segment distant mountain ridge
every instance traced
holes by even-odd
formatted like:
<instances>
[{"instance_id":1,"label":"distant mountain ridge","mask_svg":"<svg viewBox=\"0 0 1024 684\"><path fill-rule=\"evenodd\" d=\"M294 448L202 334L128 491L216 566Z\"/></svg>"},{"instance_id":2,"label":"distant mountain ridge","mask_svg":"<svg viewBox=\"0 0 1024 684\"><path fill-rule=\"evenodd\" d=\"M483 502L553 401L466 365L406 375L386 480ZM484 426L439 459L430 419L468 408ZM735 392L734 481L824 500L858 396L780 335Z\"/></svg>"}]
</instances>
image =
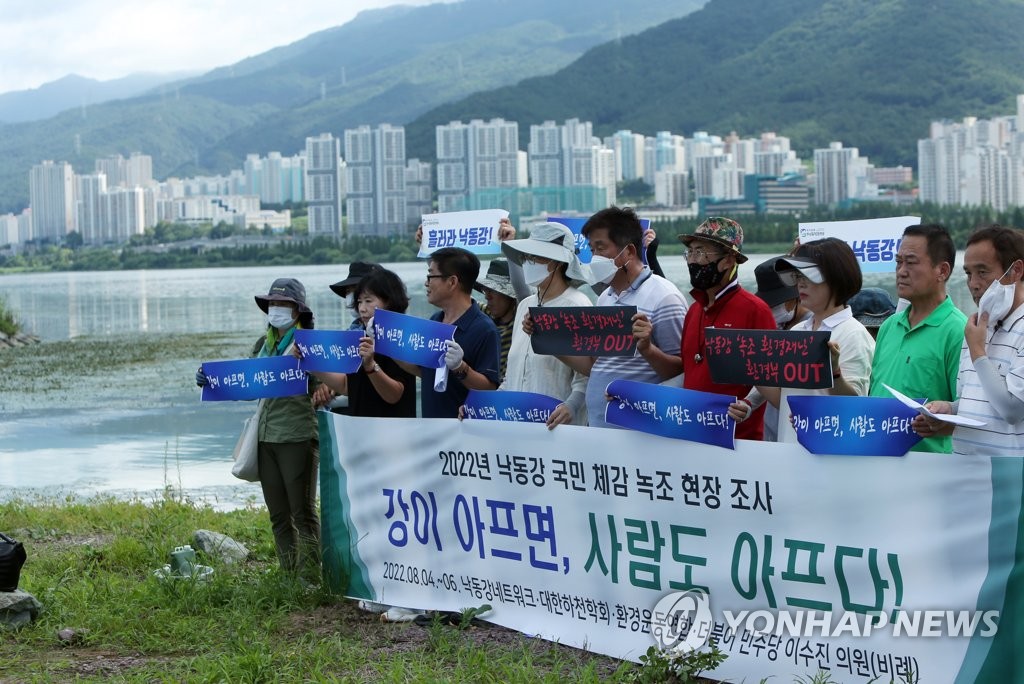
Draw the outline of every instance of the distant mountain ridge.
<instances>
[{"instance_id":1,"label":"distant mountain ridge","mask_svg":"<svg viewBox=\"0 0 1024 684\"><path fill-rule=\"evenodd\" d=\"M33 89L12 91L0 94L0 122L13 123L32 121L48 118L69 109L137 96L166 83L190 77L190 72L177 71L169 73L138 73L111 80L99 80L71 74Z\"/></svg>"},{"instance_id":2,"label":"distant mountain ridge","mask_svg":"<svg viewBox=\"0 0 1024 684\"><path fill-rule=\"evenodd\" d=\"M1014 95L1024 92L1024 44L1018 32L1024 25L1024 0L880 0L868 3L857 0L711 0L699 11L632 36L596 47L562 70L442 105L406 125L409 154L432 156L433 126L454 119L502 117L520 122L522 141L529 124L575 117L594 122L595 134L606 135L624 128L648 134L664 129L690 136L699 129L722 135L734 130L747 137L770 129L790 137L804 155L837 139L870 155L876 164L916 165L916 139L927 137L930 120L1015 114Z\"/></svg>"},{"instance_id":3,"label":"distant mountain ridge","mask_svg":"<svg viewBox=\"0 0 1024 684\"><path fill-rule=\"evenodd\" d=\"M706 0L633 0L627 7L613 0L464 0L454 3L366 11L348 23L195 78L167 84L144 96L65 112L47 121L0 125L0 212L20 209L28 203L28 169L43 159L68 160L79 171L91 170L95 157L140 150L153 156L156 177L218 172L240 167L245 154L275 151L291 155L303 146L305 137L327 131L341 136L345 128L384 122L403 124L435 106L473 92L515 82L525 77L557 71L594 45L653 26L701 7Z\"/></svg>"}]
</instances>

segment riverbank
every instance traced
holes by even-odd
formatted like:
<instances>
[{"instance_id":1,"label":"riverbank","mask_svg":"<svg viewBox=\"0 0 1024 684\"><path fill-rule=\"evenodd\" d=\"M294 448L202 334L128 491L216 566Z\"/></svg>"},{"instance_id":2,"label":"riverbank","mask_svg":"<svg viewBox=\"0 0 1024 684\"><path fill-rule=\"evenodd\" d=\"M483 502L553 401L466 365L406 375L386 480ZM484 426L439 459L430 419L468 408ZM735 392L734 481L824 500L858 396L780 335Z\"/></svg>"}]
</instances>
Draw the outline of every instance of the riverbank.
<instances>
[{"instance_id":1,"label":"riverbank","mask_svg":"<svg viewBox=\"0 0 1024 684\"><path fill-rule=\"evenodd\" d=\"M376 615L359 611L351 601L302 584L278 572L266 511L257 505L224 513L192 504L172 488L154 505L111 500L15 501L0 504L4 532L24 542L28 553L20 588L34 595L44 606L37 621L0 639L0 680L24 682L83 681L393 681L532 681L572 682L629 681L639 670L634 666L484 624L463 629L438 621L426 626L381 623ZM196 529L217 530L243 543L252 551L249 559L235 567L204 556L198 562L215 567L211 581L163 583L153 575L176 545L189 543ZM57 633L68 627L78 635L71 644L63 644Z\"/></svg>"}]
</instances>

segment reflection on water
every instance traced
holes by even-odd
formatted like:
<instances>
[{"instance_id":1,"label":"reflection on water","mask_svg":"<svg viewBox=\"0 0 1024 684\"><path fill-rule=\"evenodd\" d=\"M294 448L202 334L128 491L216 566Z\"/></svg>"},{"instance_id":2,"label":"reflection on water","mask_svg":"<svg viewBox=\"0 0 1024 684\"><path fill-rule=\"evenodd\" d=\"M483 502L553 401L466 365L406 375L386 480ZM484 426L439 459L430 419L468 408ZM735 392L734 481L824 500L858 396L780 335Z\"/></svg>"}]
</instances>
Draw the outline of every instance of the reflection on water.
<instances>
[{"instance_id":1,"label":"reflection on water","mask_svg":"<svg viewBox=\"0 0 1024 684\"><path fill-rule=\"evenodd\" d=\"M249 403L202 405L181 359L169 359L157 368L169 383L154 394L153 388L125 381L123 392L139 394L137 403L128 395L123 405L152 406L154 395L162 399L159 408L131 410L96 409L77 411L64 409L7 411L0 420L0 499L30 495L34 492L158 496L168 486L221 507L241 506L253 497L260 500L259 486L240 483L230 475L229 458L242 421L254 409ZM347 265L0 275L0 293L27 329L50 341L79 337L150 333L226 332L259 334L266 323L253 298L279 277L296 277L304 283L319 329L347 328L353 314L327 286L347 276ZM407 285L412 302L409 313L425 317L433 311L424 298L424 262L389 264ZM961 253L949 287L956 304L968 313L975 310L965 287ZM686 293L689 289L685 260L680 256L660 259L669 278ZM741 269L741 283L754 291L753 267L771 255L754 255ZM892 273L866 276L865 284L895 291ZM239 357L249 350L240 348Z\"/></svg>"}]
</instances>

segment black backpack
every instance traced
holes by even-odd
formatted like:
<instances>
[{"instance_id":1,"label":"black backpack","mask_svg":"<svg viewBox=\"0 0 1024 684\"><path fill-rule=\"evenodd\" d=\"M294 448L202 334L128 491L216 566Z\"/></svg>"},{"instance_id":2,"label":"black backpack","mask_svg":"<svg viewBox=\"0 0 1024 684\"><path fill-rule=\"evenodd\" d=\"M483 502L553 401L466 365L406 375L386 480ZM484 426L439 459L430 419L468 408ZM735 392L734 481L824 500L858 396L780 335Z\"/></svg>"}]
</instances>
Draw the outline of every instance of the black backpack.
<instances>
[{"instance_id":1,"label":"black backpack","mask_svg":"<svg viewBox=\"0 0 1024 684\"><path fill-rule=\"evenodd\" d=\"M0 532L0 592L12 592L17 590L21 569L27 557L23 544L12 539Z\"/></svg>"}]
</instances>

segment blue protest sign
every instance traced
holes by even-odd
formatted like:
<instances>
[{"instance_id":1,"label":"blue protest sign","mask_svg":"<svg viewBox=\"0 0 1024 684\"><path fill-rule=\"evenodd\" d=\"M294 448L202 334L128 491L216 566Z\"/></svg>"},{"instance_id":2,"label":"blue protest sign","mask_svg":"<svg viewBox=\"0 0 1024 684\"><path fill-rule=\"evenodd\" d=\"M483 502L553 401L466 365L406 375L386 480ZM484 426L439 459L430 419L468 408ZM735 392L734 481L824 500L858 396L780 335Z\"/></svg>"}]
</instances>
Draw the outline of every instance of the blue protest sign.
<instances>
[{"instance_id":1,"label":"blue protest sign","mask_svg":"<svg viewBox=\"0 0 1024 684\"><path fill-rule=\"evenodd\" d=\"M397 360L429 368L439 368L444 365L444 357L447 347L446 340L454 339L455 326L382 309L377 309L374 315L373 323L376 352Z\"/></svg>"},{"instance_id":2,"label":"blue protest sign","mask_svg":"<svg viewBox=\"0 0 1024 684\"><path fill-rule=\"evenodd\" d=\"M608 423L665 437L714 445L734 449L735 421L728 417L728 406L736 399L731 396L626 380L614 380L606 387L606 393L613 399L607 404L605 418Z\"/></svg>"},{"instance_id":3,"label":"blue protest sign","mask_svg":"<svg viewBox=\"0 0 1024 684\"><path fill-rule=\"evenodd\" d=\"M358 353L359 341L366 334L358 330L347 330L341 331L296 329L293 340L303 356L299 361L299 366L303 371L349 373L353 373L358 370L362 360Z\"/></svg>"},{"instance_id":4,"label":"blue protest sign","mask_svg":"<svg viewBox=\"0 0 1024 684\"><path fill-rule=\"evenodd\" d=\"M307 393L307 376L298 366L298 359L288 354L281 356L225 361L203 362L202 367L209 383L202 389L201 401L226 401L284 397Z\"/></svg>"},{"instance_id":5,"label":"blue protest sign","mask_svg":"<svg viewBox=\"0 0 1024 684\"><path fill-rule=\"evenodd\" d=\"M581 233L583 225L589 220L589 217L549 217L548 221L562 224L569 228L573 233L575 237L578 254L580 261L585 264L590 263L593 255L590 249L588 241ZM642 218L640 220L642 228L645 233L650 227L650 219ZM644 264L647 264L647 258L646 249L644 249L641 256Z\"/></svg>"},{"instance_id":6,"label":"blue protest sign","mask_svg":"<svg viewBox=\"0 0 1024 684\"><path fill-rule=\"evenodd\" d=\"M464 405L466 418L518 422L535 422L544 423L561 401L552 397L539 393L512 391L488 391L470 390Z\"/></svg>"},{"instance_id":7,"label":"blue protest sign","mask_svg":"<svg viewBox=\"0 0 1024 684\"><path fill-rule=\"evenodd\" d=\"M893 398L846 396L805 395L788 397L788 402L798 440L809 452L816 454L882 456L902 456L921 439L909 426L918 413ZM785 411L780 418L785 419Z\"/></svg>"}]
</instances>

